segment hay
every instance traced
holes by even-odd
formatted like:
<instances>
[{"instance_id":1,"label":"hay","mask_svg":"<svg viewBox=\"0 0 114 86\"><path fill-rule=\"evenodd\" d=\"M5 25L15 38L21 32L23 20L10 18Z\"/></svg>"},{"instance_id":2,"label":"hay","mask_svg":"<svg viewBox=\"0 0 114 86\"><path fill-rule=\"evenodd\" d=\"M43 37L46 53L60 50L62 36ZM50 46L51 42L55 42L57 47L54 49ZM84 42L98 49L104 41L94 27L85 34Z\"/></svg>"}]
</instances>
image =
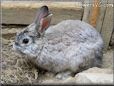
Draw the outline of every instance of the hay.
<instances>
[{"instance_id":1,"label":"hay","mask_svg":"<svg viewBox=\"0 0 114 86\"><path fill-rule=\"evenodd\" d=\"M10 83L14 84L31 83L37 80L38 83L38 69L37 69L32 65L28 63L27 62L24 58L20 56L15 54L15 53L11 48L13 47L8 45L11 43L7 44L3 42L7 42L5 41L3 41L2 50L3 48L2 53L2 63L1 78L1 82L3 83L12 84Z\"/></svg>"},{"instance_id":2,"label":"hay","mask_svg":"<svg viewBox=\"0 0 114 86\"><path fill-rule=\"evenodd\" d=\"M39 70L38 69L34 67L34 65L28 63L24 58L24 57L17 55L12 49L12 43L14 39L14 37L9 38L8 33L7 36L7 37L3 35L3 38L1 39L2 41L2 57L0 63L1 61L1 83L10 84L24 84L29 83L33 84L31 83L36 82L38 83L39 82L38 78L38 74ZM9 27L8 29L10 29ZM5 32L7 33L7 31Z\"/></svg>"}]
</instances>

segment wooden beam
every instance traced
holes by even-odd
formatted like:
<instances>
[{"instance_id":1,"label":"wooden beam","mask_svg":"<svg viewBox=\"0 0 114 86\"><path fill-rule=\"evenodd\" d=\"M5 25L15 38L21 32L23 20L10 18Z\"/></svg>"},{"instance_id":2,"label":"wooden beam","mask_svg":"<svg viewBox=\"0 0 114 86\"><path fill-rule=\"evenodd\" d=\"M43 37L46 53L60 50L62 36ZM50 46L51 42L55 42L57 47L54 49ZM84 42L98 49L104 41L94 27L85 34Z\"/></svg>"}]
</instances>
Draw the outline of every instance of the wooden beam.
<instances>
[{"instance_id":1,"label":"wooden beam","mask_svg":"<svg viewBox=\"0 0 114 86\"><path fill-rule=\"evenodd\" d=\"M99 13L99 7L100 9L99 4L100 3L99 0L92 0L92 8L90 13L89 22L93 27L96 27L96 23Z\"/></svg>"},{"instance_id":2,"label":"wooden beam","mask_svg":"<svg viewBox=\"0 0 114 86\"><path fill-rule=\"evenodd\" d=\"M108 4L106 10L106 12L103 24L101 34L104 40L105 45L105 49L104 50L108 49L109 44L113 30L113 4L113 0L108 0ZM112 2L112 5L109 4L111 4Z\"/></svg>"},{"instance_id":3,"label":"wooden beam","mask_svg":"<svg viewBox=\"0 0 114 86\"><path fill-rule=\"evenodd\" d=\"M99 11L99 15L97 19L96 26L97 31L101 32L101 30L103 23L106 11L106 6L104 5L106 5L108 0L100 0L100 5L99 3L100 8Z\"/></svg>"},{"instance_id":4,"label":"wooden beam","mask_svg":"<svg viewBox=\"0 0 114 86\"><path fill-rule=\"evenodd\" d=\"M83 4L84 10L82 21L84 21L88 23L89 23L89 20L88 19L90 14L91 6L90 5L90 1L88 0L84 0Z\"/></svg>"},{"instance_id":5,"label":"wooden beam","mask_svg":"<svg viewBox=\"0 0 114 86\"><path fill-rule=\"evenodd\" d=\"M42 6L45 5L47 5L52 13L54 14L52 20L51 24L56 24L60 22L61 21L68 19L81 19L83 11L81 4L81 2L61 2L41 1L43 2L39 1L18 1L14 2L10 1L3 1L1 5L2 7L2 23L9 24L28 24L32 23L36 15L37 10Z\"/></svg>"}]
</instances>

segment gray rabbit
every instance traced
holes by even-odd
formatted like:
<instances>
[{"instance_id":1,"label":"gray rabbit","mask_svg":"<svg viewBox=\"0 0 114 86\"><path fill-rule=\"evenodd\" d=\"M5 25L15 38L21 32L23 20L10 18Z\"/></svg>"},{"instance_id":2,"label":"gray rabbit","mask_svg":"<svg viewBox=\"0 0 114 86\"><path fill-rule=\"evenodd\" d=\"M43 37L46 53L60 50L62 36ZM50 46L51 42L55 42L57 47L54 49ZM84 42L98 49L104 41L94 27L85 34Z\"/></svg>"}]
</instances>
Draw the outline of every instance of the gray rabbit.
<instances>
[{"instance_id":1,"label":"gray rabbit","mask_svg":"<svg viewBox=\"0 0 114 86\"><path fill-rule=\"evenodd\" d=\"M52 15L49 11L48 7L46 6L42 6L38 12L34 22L25 28L25 29L18 33L15 39L15 44L14 42L13 47L17 52L23 54L21 55L26 55L26 59L31 61L33 63L39 67L44 69L58 74L58 77L60 73L61 74L65 75L66 74L70 74L78 72L89 68L95 66L100 67L102 63L102 58L103 52L102 54L103 46L103 41L99 33L100 32L97 32L95 28L94 28L90 25L82 21L78 20L66 20L61 22L54 26L51 26L49 27L51 21Z\"/></svg>"}]
</instances>

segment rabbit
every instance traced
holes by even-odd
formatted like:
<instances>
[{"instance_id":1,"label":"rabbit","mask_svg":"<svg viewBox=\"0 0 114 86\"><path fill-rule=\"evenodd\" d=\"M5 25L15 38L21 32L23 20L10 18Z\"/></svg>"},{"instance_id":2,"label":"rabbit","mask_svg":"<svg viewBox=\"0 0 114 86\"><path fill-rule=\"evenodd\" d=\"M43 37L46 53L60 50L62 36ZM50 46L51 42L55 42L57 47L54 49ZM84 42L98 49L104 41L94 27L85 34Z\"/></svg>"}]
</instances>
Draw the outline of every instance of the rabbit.
<instances>
[{"instance_id":1,"label":"rabbit","mask_svg":"<svg viewBox=\"0 0 114 86\"><path fill-rule=\"evenodd\" d=\"M25 55L25 58L33 63L38 67L54 73L58 75L58 76L63 75L68 75L82 71L92 67L101 67L102 62L103 48L104 45L103 40L100 34L94 27L87 23L83 21L79 20L65 20L55 25L51 26L49 26L51 22L51 19L53 14L50 13L48 6L44 5L39 10L35 19L32 24L31 24L26 27L21 31L16 34L15 40L13 45L13 49L17 52L22 55Z\"/></svg>"}]
</instances>

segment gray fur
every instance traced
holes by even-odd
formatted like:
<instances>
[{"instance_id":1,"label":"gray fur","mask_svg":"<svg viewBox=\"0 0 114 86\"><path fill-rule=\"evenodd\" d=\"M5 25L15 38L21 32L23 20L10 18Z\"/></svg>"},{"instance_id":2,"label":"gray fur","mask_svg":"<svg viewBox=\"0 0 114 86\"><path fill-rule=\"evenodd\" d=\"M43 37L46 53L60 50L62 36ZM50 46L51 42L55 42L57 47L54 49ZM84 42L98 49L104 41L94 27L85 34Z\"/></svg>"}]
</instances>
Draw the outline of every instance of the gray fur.
<instances>
[{"instance_id":1,"label":"gray fur","mask_svg":"<svg viewBox=\"0 0 114 86\"><path fill-rule=\"evenodd\" d=\"M90 25L82 21L78 20L65 20L67 21L63 21L58 24L54 26L50 26L46 32L45 33L43 37L39 38L35 38L35 36L33 36L33 40L35 41L24 47L19 45L18 46L14 44L15 49L19 51L28 56L28 59L32 60L36 65L47 70L55 72L59 72L67 70L69 70L73 72L78 72L76 71L81 70L84 68L88 68L94 66L99 66L99 65L101 62L102 57L103 41L99 33ZM34 28L34 24L33 24L29 26L28 27L28 28L24 30L26 32L25 30L29 31L26 34L26 36L28 36ZM19 38L22 39L23 37L24 32L22 31L21 33L17 35L17 40L19 41L18 37ZM34 31L32 32L35 33ZM35 34L31 34L33 35Z\"/></svg>"}]
</instances>

